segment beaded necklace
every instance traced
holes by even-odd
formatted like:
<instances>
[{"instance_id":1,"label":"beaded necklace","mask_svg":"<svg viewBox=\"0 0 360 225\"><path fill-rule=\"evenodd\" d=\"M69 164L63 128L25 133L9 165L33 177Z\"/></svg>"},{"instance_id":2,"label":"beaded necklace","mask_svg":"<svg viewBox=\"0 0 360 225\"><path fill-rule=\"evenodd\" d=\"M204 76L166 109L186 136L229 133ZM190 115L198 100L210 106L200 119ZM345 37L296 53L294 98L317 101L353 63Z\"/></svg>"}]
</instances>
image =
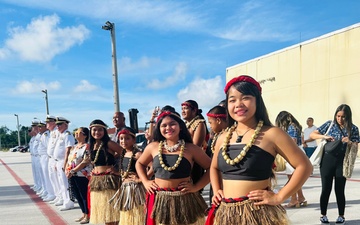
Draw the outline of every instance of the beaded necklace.
<instances>
[{"instance_id":1,"label":"beaded necklace","mask_svg":"<svg viewBox=\"0 0 360 225\"><path fill-rule=\"evenodd\" d=\"M160 141L159 146L159 151L158 156L160 164L163 169L167 171L172 171L176 169L179 165L182 159L184 150L185 148L185 143L182 139L181 142L180 150L177 161L175 163L173 166L169 167L166 165L165 164L162 157L162 150L164 142L165 141Z\"/></svg>"},{"instance_id":2,"label":"beaded necklace","mask_svg":"<svg viewBox=\"0 0 360 225\"><path fill-rule=\"evenodd\" d=\"M97 152L95 156L94 161L90 162L94 165L97 161L99 156L99 153L103 145L102 141L97 150Z\"/></svg>"},{"instance_id":3,"label":"beaded necklace","mask_svg":"<svg viewBox=\"0 0 360 225\"><path fill-rule=\"evenodd\" d=\"M235 159L230 159L230 158L226 151L229 144L229 142L232 136L232 134L236 128L236 124L235 124L229 129L226 137L222 147L222 155L226 163L230 165L235 165L235 164L240 162L246 155L248 151L254 143L263 125L263 121L261 119L258 123L254 133L249 143L244 146L242 150L239 154Z\"/></svg>"}]
</instances>

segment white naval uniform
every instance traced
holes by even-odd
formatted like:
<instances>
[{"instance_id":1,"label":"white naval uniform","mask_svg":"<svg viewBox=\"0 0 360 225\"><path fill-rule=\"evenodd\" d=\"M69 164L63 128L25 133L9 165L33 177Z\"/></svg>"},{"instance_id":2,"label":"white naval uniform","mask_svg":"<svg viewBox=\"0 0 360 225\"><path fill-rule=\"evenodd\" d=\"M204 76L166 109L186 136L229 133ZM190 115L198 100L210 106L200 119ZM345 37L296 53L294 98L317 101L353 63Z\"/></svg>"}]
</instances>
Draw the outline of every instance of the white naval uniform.
<instances>
[{"instance_id":1,"label":"white naval uniform","mask_svg":"<svg viewBox=\"0 0 360 225\"><path fill-rule=\"evenodd\" d=\"M44 190L44 182L43 175L41 171L40 160L40 156L38 150L41 134L39 132L38 134L34 136L33 148L33 152L35 167L35 179L34 181L36 186L40 188L38 191L38 194L43 192Z\"/></svg>"},{"instance_id":2,"label":"white naval uniform","mask_svg":"<svg viewBox=\"0 0 360 225\"><path fill-rule=\"evenodd\" d=\"M48 142L47 150L47 154L49 158L48 166L48 170L50 181L54 191L55 197L56 195L57 200L62 200L62 196L61 194L59 181L57 175L56 166L56 162L54 158L54 151L57 139L59 135L59 133L57 129L57 127L55 127L55 129L51 131L50 132L50 136Z\"/></svg>"},{"instance_id":3,"label":"white naval uniform","mask_svg":"<svg viewBox=\"0 0 360 225\"><path fill-rule=\"evenodd\" d=\"M36 168L35 166L36 162L33 148L34 146L35 136L31 137L31 138L29 142L29 149L31 157L32 169L32 173L34 182L34 186L33 187L34 191L40 190L40 188L42 187L38 186L37 181L37 177L38 175L36 173Z\"/></svg>"},{"instance_id":4,"label":"white naval uniform","mask_svg":"<svg viewBox=\"0 0 360 225\"><path fill-rule=\"evenodd\" d=\"M60 185L60 189L63 201L63 207L66 208L71 208L75 205L74 204L70 199L68 188L69 187L68 180L63 169L64 163L65 158L66 148L71 147L75 144L75 140L72 134L67 130L62 133L59 133L59 136L56 143L54 151L54 158L56 162L56 167L58 179Z\"/></svg>"},{"instance_id":5,"label":"white naval uniform","mask_svg":"<svg viewBox=\"0 0 360 225\"><path fill-rule=\"evenodd\" d=\"M40 156L40 160L41 170L43 175L44 181L44 195L44 199L49 198L53 199L55 197L53 188L51 184L49 176L48 163L49 160L47 152L48 140L49 140L50 132L46 129L41 135L38 147L38 152Z\"/></svg>"}]
</instances>

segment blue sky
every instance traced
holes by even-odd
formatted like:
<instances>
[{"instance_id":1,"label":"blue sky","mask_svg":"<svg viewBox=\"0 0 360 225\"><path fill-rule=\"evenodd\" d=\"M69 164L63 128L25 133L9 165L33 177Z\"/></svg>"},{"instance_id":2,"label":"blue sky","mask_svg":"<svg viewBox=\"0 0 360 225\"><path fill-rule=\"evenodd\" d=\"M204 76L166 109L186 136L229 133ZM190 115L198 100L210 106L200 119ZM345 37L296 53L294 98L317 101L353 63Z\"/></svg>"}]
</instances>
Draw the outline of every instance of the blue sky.
<instances>
[{"instance_id":1,"label":"blue sky","mask_svg":"<svg viewBox=\"0 0 360 225\"><path fill-rule=\"evenodd\" d=\"M135 108L139 109L138 120L140 128L149 120L152 111L155 106L173 105L179 112L181 102L190 99L196 100L205 115L208 110L224 98L225 73L226 68L251 59L360 22L360 1L310 0L299 1L285 0L255 0L245 1L233 0L223 1L217 0L209 1L167 1L79 0L75 1L63 0L0 0L0 126L6 126L12 130L16 130L16 118L13 114L18 114L21 125L29 126L33 118L45 119L46 111L43 89L48 89L49 109L51 115L67 117L71 122L70 129L88 125L94 119L100 118L112 128L112 117L114 110L110 32L101 29L107 20L115 23L120 103L120 109L128 117L128 109Z\"/></svg>"}]
</instances>

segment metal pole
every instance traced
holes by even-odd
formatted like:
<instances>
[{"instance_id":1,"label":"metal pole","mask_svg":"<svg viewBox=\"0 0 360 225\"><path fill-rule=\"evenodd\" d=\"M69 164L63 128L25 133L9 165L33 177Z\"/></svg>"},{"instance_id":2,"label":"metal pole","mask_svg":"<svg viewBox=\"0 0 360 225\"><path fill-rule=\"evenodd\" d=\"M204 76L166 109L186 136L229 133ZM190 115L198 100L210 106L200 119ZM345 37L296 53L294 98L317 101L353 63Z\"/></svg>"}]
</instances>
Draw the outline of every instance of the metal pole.
<instances>
[{"instance_id":1,"label":"metal pole","mask_svg":"<svg viewBox=\"0 0 360 225\"><path fill-rule=\"evenodd\" d=\"M46 108L46 112L48 116L49 114L48 99L48 94L47 89L42 90L43 93L45 93L45 98Z\"/></svg>"},{"instance_id":2,"label":"metal pole","mask_svg":"<svg viewBox=\"0 0 360 225\"><path fill-rule=\"evenodd\" d=\"M114 95L114 106L115 112L120 112L120 107L119 94L118 89L119 91L118 84L118 77L117 66L116 47L115 28L115 24L108 21L107 21L103 27L102 25L102 29L106 30L110 30L112 43L112 65L113 75Z\"/></svg>"},{"instance_id":3,"label":"metal pole","mask_svg":"<svg viewBox=\"0 0 360 225\"><path fill-rule=\"evenodd\" d=\"M18 138L18 146L21 146L20 134L19 127L19 119L17 114L13 114L17 117L17 124Z\"/></svg>"},{"instance_id":4,"label":"metal pole","mask_svg":"<svg viewBox=\"0 0 360 225\"><path fill-rule=\"evenodd\" d=\"M113 70L113 74L114 92L114 106L115 112L120 112L119 96L118 87L118 77L117 66L116 47L115 29L115 25L116 24L112 23L111 35L112 41L112 52Z\"/></svg>"}]
</instances>

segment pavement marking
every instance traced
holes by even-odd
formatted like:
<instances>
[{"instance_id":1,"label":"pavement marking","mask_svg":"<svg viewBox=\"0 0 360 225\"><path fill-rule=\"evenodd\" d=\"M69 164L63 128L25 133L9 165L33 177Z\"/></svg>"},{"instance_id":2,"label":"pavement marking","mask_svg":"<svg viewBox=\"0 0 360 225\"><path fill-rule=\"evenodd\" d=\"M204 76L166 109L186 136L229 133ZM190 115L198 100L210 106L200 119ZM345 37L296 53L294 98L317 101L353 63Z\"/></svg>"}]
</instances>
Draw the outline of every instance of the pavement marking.
<instances>
[{"instance_id":1,"label":"pavement marking","mask_svg":"<svg viewBox=\"0 0 360 225\"><path fill-rule=\"evenodd\" d=\"M347 178L347 181L356 182L360 182L360 179ZM321 176L319 175L313 175L309 176L309 178L321 178ZM276 175L284 175L284 176L287 174L283 173L276 173Z\"/></svg>"},{"instance_id":2,"label":"pavement marking","mask_svg":"<svg viewBox=\"0 0 360 225\"><path fill-rule=\"evenodd\" d=\"M58 215L58 213L51 208L48 204L42 201L42 199L37 196L35 192L31 189L29 185L24 182L1 158L0 160L0 161L18 183L22 189L26 192L32 201L35 202L38 207L41 211L42 213L48 220L52 225L67 225L68 223L62 217Z\"/></svg>"}]
</instances>

